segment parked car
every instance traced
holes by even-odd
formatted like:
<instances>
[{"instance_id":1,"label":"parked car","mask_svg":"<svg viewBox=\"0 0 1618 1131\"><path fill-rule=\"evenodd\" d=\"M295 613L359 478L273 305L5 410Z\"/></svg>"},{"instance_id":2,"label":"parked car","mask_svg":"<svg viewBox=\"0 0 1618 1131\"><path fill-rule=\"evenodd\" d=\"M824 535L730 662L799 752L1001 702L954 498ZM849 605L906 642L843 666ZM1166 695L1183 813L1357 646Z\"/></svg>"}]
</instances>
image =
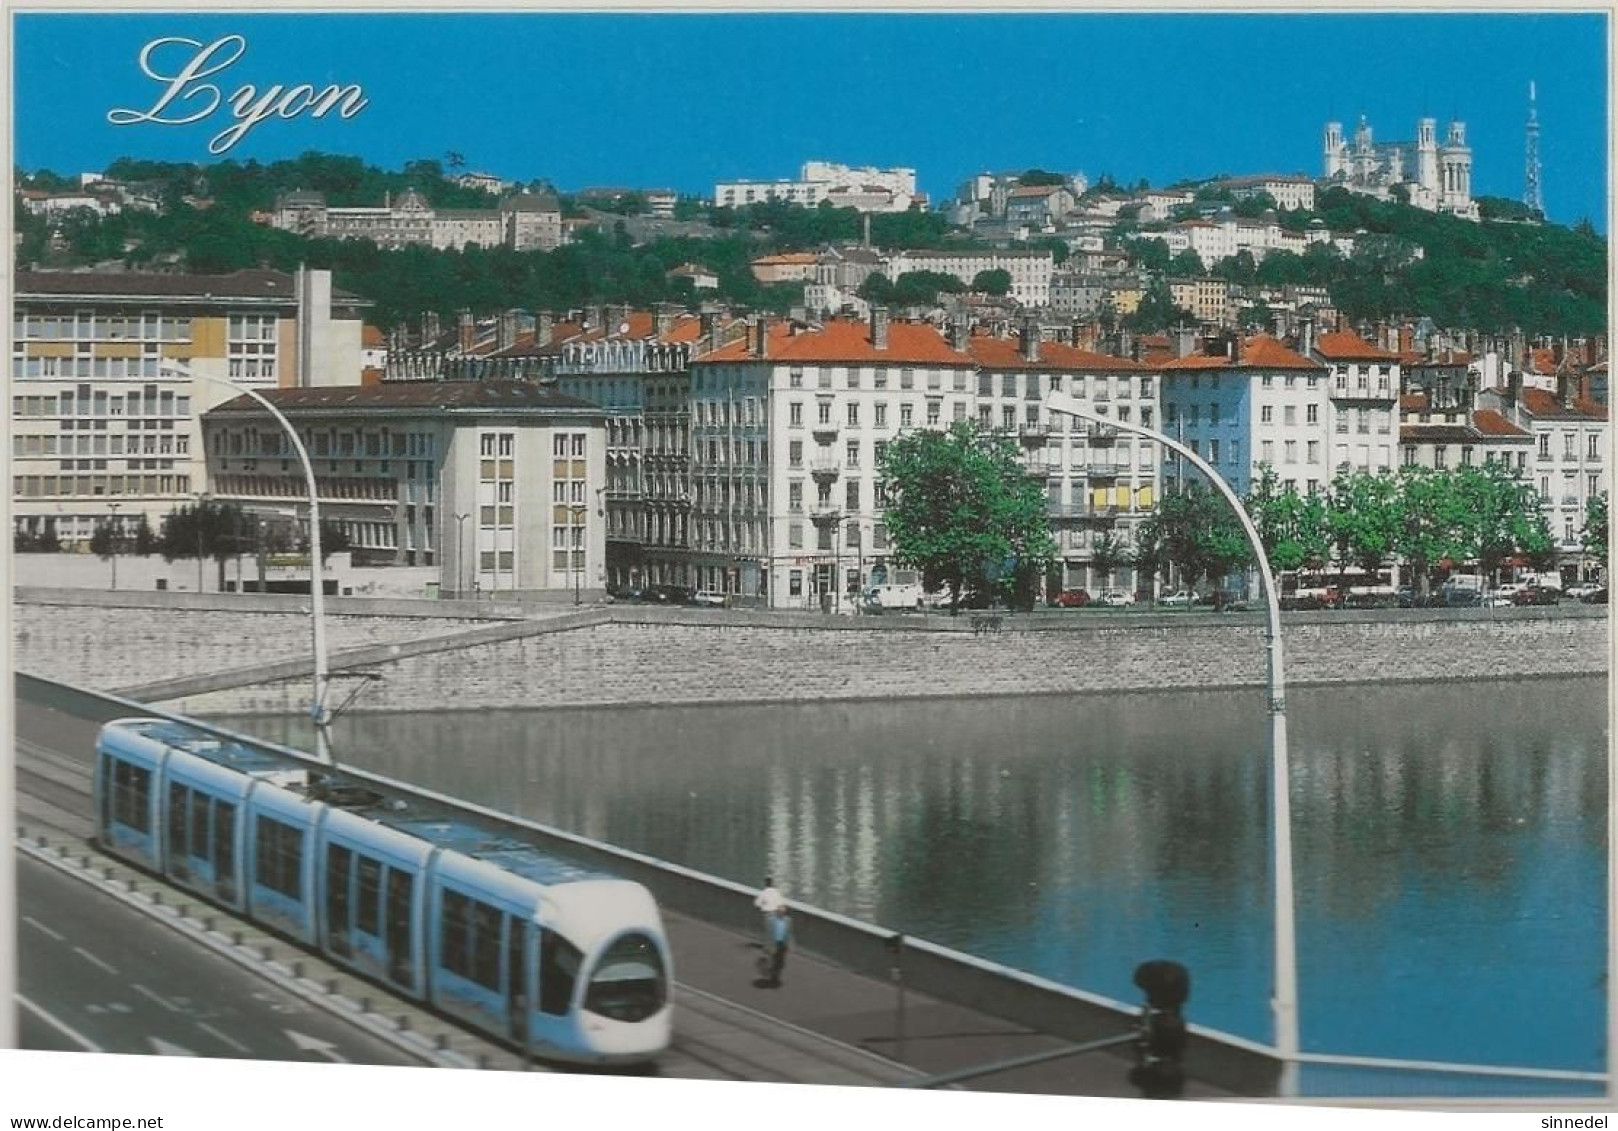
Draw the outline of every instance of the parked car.
<instances>
[{"instance_id":1,"label":"parked car","mask_svg":"<svg viewBox=\"0 0 1618 1131\"><path fill-rule=\"evenodd\" d=\"M1132 606L1135 602L1133 595L1127 591L1115 589L1105 591L1101 598L1101 603L1108 607L1125 607Z\"/></svg>"},{"instance_id":2,"label":"parked car","mask_svg":"<svg viewBox=\"0 0 1618 1131\"><path fill-rule=\"evenodd\" d=\"M694 603L694 592L690 588L682 586L665 584L658 584L647 588L645 600L651 603L674 605L688 605Z\"/></svg>"},{"instance_id":3,"label":"parked car","mask_svg":"<svg viewBox=\"0 0 1618 1131\"><path fill-rule=\"evenodd\" d=\"M1396 594L1371 590L1356 592L1351 590L1344 598L1344 607L1352 609L1373 609L1394 607L1399 601Z\"/></svg>"},{"instance_id":4,"label":"parked car","mask_svg":"<svg viewBox=\"0 0 1618 1131\"><path fill-rule=\"evenodd\" d=\"M1559 603L1561 595L1557 589L1546 586L1530 585L1519 590L1513 597L1513 603L1520 606L1543 605L1555 605Z\"/></svg>"},{"instance_id":5,"label":"parked car","mask_svg":"<svg viewBox=\"0 0 1618 1131\"><path fill-rule=\"evenodd\" d=\"M1190 607L1194 600L1194 595L1188 590L1176 590L1161 597L1158 603L1163 606L1172 607Z\"/></svg>"},{"instance_id":6,"label":"parked car","mask_svg":"<svg viewBox=\"0 0 1618 1131\"><path fill-rule=\"evenodd\" d=\"M1608 604L1608 588L1604 585L1578 598L1582 603L1591 604Z\"/></svg>"},{"instance_id":7,"label":"parked car","mask_svg":"<svg viewBox=\"0 0 1618 1131\"><path fill-rule=\"evenodd\" d=\"M692 603L700 607L709 607L722 608L727 605L727 597L722 593L710 590L700 590L693 594Z\"/></svg>"},{"instance_id":8,"label":"parked car","mask_svg":"<svg viewBox=\"0 0 1618 1131\"><path fill-rule=\"evenodd\" d=\"M1566 588L1563 593L1564 596L1571 599L1582 600L1588 595L1597 591L1604 591L1605 587L1595 583L1583 583Z\"/></svg>"},{"instance_id":9,"label":"parked car","mask_svg":"<svg viewBox=\"0 0 1618 1131\"><path fill-rule=\"evenodd\" d=\"M1498 607L1509 606L1515 603L1516 595L1527 587L1522 583L1511 582L1504 583L1489 591L1485 604L1489 607Z\"/></svg>"},{"instance_id":10,"label":"parked car","mask_svg":"<svg viewBox=\"0 0 1618 1131\"><path fill-rule=\"evenodd\" d=\"M1075 608L1084 607L1092 603L1092 599L1088 591L1082 588L1063 589L1054 599L1053 604L1059 607L1068 608Z\"/></svg>"}]
</instances>

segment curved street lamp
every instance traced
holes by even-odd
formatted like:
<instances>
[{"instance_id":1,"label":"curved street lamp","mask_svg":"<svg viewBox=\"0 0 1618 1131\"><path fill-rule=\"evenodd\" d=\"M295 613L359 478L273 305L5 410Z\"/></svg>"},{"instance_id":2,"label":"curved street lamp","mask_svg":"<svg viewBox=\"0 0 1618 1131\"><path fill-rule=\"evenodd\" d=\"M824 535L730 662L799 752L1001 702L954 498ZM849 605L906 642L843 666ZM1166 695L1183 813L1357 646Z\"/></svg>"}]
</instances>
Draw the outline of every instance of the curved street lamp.
<instances>
[{"instance_id":1,"label":"curved street lamp","mask_svg":"<svg viewBox=\"0 0 1618 1131\"><path fill-rule=\"evenodd\" d=\"M1272 880L1274 887L1274 984L1272 1002L1275 1047L1282 1064L1279 1094L1293 1097L1298 1091L1299 1043L1294 895L1290 808L1290 791L1283 659L1278 592L1259 533L1234 490L1208 463L1186 445L1156 430L1095 412L1068 394L1050 392L1044 400L1048 411L1060 412L1158 442L1185 457L1198 468L1229 503L1249 541L1261 575L1266 600L1268 676L1272 776L1271 797Z\"/></svg>"},{"instance_id":2,"label":"curved street lamp","mask_svg":"<svg viewBox=\"0 0 1618 1131\"><path fill-rule=\"evenodd\" d=\"M190 378L223 386L253 399L273 417L287 435L299 459L305 477L310 509L310 553L312 640L314 662L312 700L309 711L315 728L316 753L320 761L331 765L329 737L330 714L326 706L329 677L325 635L320 521L317 484L308 452L287 418L257 390L226 379L194 372L187 367L182 372Z\"/></svg>"}]
</instances>

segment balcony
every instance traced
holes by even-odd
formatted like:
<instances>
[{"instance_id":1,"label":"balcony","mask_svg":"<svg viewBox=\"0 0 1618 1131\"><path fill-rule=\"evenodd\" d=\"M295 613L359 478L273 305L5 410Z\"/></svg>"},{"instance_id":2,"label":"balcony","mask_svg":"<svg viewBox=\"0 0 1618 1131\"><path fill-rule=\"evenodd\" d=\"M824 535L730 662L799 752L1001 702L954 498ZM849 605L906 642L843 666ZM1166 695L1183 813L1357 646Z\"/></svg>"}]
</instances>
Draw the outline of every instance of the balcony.
<instances>
[{"instance_id":1,"label":"balcony","mask_svg":"<svg viewBox=\"0 0 1618 1131\"><path fill-rule=\"evenodd\" d=\"M829 483L835 481L841 474L841 464L839 460L833 458L829 459L818 458L810 461L809 468L812 477L818 483Z\"/></svg>"},{"instance_id":2,"label":"balcony","mask_svg":"<svg viewBox=\"0 0 1618 1131\"><path fill-rule=\"evenodd\" d=\"M1129 471L1128 467L1110 463L1087 463L1080 469L1088 479L1115 479L1121 474L1125 474Z\"/></svg>"},{"instance_id":3,"label":"balcony","mask_svg":"<svg viewBox=\"0 0 1618 1131\"><path fill-rule=\"evenodd\" d=\"M1047 516L1052 522L1066 524L1070 523L1105 522L1115 520L1121 508L1111 505L1101 506L1084 503L1069 504L1047 503Z\"/></svg>"},{"instance_id":4,"label":"balcony","mask_svg":"<svg viewBox=\"0 0 1618 1131\"><path fill-rule=\"evenodd\" d=\"M1019 439L1022 444L1029 447L1036 448L1045 446L1051 430L1049 425L1033 422L1025 422L1019 426L1018 433Z\"/></svg>"},{"instance_id":5,"label":"balcony","mask_svg":"<svg viewBox=\"0 0 1618 1131\"><path fill-rule=\"evenodd\" d=\"M818 442L829 443L836 440L840 430L840 424L834 419L830 420L817 422L811 426L811 432Z\"/></svg>"},{"instance_id":6,"label":"balcony","mask_svg":"<svg viewBox=\"0 0 1618 1131\"><path fill-rule=\"evenodd\" d=\"M1024 466L1025 473L1034 478L1047 479L1059 473L1061 468L1055 463L1049 463L1042 459L1029 459Z\"/></svg>"},{"instance_id":7,"label":"balcony","mask_svg":"<svg viewBox=\"0 0 1618 1131\"><path fill-rule=\"evenodd\" d=\"M834 504L817 502L811 505L809 512L811 522L818 527L834 527L840 524L844 517L841 509Z\"/></svg>"},{"instance_id":8,"label":"balcony","mask_svg":"<svg viewBox=\"0 0 1618 1131\"><path fill-rule=\"evenodd\" d=\"M1095 446L1106 446L1115 443L1117 439L1117 429L1109 425L1092 425L1085 431L1089 444Z\"/></svg>"}]
</instances>

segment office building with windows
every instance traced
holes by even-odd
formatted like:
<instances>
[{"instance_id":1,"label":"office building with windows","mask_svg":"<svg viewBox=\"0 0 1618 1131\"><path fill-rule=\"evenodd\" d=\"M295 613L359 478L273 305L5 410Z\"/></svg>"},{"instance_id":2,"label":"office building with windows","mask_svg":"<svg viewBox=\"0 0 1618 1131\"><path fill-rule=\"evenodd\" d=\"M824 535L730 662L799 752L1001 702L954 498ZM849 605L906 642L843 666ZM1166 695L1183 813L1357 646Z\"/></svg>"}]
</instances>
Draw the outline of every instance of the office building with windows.
<instances>
[{"instance_id":1,"label":"office building with windows","mask_svg":"<svg viewBox=\"0 0 1618 1131\"><path fill-rule=\"evenodd\" d=\"M15 530L26 537L52 534L66 547L86 545L97 524L114 519L128 529L145 517L155 531L163 517L207 488L199 418L206 409L234 395L212 378L260 389L314 385L358 385L362 375L362 300L332 289L330 272L251 270L216 276L21 271L16 276L11 357L13 505Z\"/></svg>"},{"instance_id":2,"label":"office building with windows","mask_svg":"<svg viewBox=\"0 0 1618 1131\"><path fill-rule=\"evenodd\" d=\"M350 541L356 565L438 566L441 594L591 600L605 589L605 412L594 405L531 382L490 380L454 382L404 382L353 388L284 389L264 393L296 428L313 461L323 520L337 526ZM260 405L244 395L206 413L203 423L208 476L216 496L254 510L306 514L307 489L300 465L284 431Z\"/></svg>"}]
</instances>

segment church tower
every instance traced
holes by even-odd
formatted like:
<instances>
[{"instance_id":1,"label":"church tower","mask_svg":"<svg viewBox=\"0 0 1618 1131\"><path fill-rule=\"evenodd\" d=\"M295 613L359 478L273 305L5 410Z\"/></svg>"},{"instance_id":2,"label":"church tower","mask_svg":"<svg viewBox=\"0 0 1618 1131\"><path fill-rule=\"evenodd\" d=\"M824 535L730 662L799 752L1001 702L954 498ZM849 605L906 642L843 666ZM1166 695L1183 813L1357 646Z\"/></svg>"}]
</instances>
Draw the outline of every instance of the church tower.
<instances>
[{"instance_id":1,"label":"church tower","mask_svg":"<svg viewBox=\"0 0 1618 1131\"><path fill-rule=\"evenodd\" d=\"M1416 179L1421 188L1437 197L1441 191L1438 151L1436 140L1436 120L1432 118L1421 118L1418 124Z\"/></svg>"},{"instance_id":2,"label":"church tower","mask_svg":"<svg viewBox=\"0 0 1618 1131\"><path fill-rule=\"evenodd\" d=\"M1323 175L1327 180L1337 177L1344 167L1344 146L1341 123L1333 121L1326 124L1324 135L1324 158Z\"/></svg>"}]
</instances>

